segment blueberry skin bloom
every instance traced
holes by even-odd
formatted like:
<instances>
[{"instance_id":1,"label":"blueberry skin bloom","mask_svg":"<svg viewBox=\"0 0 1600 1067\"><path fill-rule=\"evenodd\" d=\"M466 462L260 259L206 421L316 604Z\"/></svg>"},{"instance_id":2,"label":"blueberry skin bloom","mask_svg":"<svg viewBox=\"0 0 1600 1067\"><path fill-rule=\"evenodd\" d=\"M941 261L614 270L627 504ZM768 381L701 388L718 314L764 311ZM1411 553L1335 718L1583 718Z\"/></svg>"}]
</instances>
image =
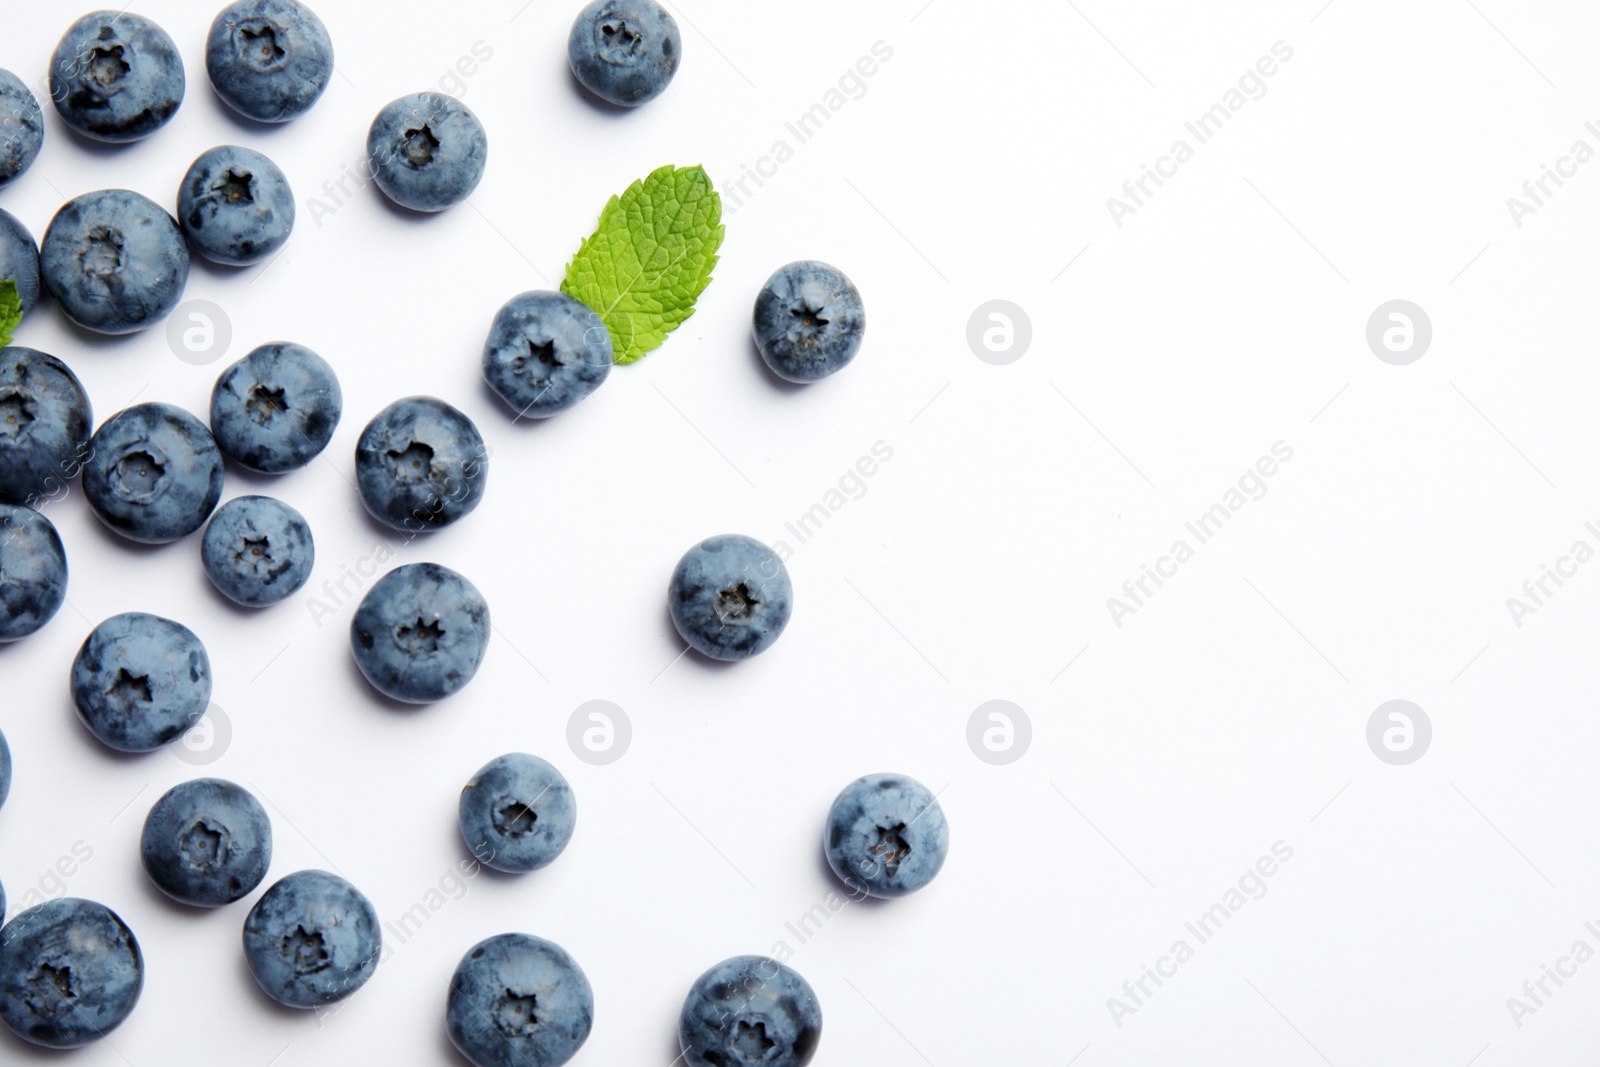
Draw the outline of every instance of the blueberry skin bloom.
<instances>
[{"instance_id":1,"label":"blueberry skin bloom","mask_svg":"<svg viewBox=\"0 0 1600 1067\"><path fill-rule=\"evenodd\" d=\"M475 1067L558 1067L569 1062L586 1041L593 1026L593 992L587 977L571 955L555 943L530 935L509 932L481 941L465 954L453 975L447 1001L447 1031L454 1046Z\"/></svg>"},{"instance_id":2,"label":"blueberry skin bloom","mask_svg":"<svg viewBox=\"0 0 1600 1067\"><path fill-rule=\"evenodd\" d=\"M232 903L249 894L264 879L272 854L271 824L265 809L251 793L230 781L203 777L180 784L163 795L150 810L142 830L140 852L145 871L158 888L177 901L199 907L215 907Z\"/></svg>"},{"instance_id":3,"label":"blueberry skin bloom","mask_svg":"<svg viewBox=\"0 0 1600 1067\"><path fill-rule=\"evenodd\" d=\"M145 17L123 11L102 10L83 16L66 31L56 48L50 65L49 82L52 99L63 120L78 132L96 140L121 144L142 139L165 125L178 110L186 89L185 71L176 45L163 29Z\"/></svg>"},{"instance_id":4,"label":"blueberry skin bloom","mask_svg":"<svg viewBox=\"0 0 1600 1067\"><path fill-rule=\"evenodd\" d=\"M183 232L202 256L223 265L246 265L262 261L278 251L289 239L296 217L295 197L283 172L264 154L238 146L217 146L203 153L189 168L178 195L178 219Z\"/></svg>"},{"instance_id":5,"label":"blueberry skin bloom","mask_svg":"<svg viewBox=\"0 0 1600 1067\"><path fill-rule=\"evenodd\" d=\"M142 330L165 318L181 300L189 275L190 255L178 224L166 211L142 195L126 190L104 190L81 195L59 208L46 231L40 254L42 280L70 320L88 330L108 334L125 334Z\"/></svg>"},{"instance_id":6,"label":"blueberry skin bloom","mask_svg":"<svg viewBox=\"0 0 1600 1067\"><path fill-rule=\"evenodd\" d=\"M702 654L717 660L742 660L763 652L776 641L789 621L793 602L792 585L785 565L769 547L745 535L730 534L711 537L690 549L676 566L669 585L669 603L672 620L683 639Z\"/></svg>"},{"instance_id":7,"label":"blueberry skin bloom","mask_svg":"<svg viewBox=\"0 0 1600 1067\"><path fill-rule=\"evenodd\" d=\"M429 91L409 95L391 102L376 117L369 131L367 151L374 178L380 189L399 205L421 212L438 212L468 198L483 176L487 153L487 133L473 112L462 103L442 93Z\"/></svg>"},{"instance_id":8,"label":"blueberry skin bloom","mask_svg":"<svg viewBox=\"0 0 1600 1067\"><path fill-rule=\"evenodd\" d=\"M310 109L326 89L334 69L334 53L329 35L318 15L296 0L239 0L222 10L212 23L206 43L206 67L215 91L229 106L249 118L270 123L287 122Z\"/></svg>"},{"instance_id":9,"label":"blueberry skin bloom","mask_svg":"<svg viewBox=\"0 0 1600 1067\"><path fill-rule=\"evenodd\" d=\"M524 873L548 866L567 846L575 829L576 805L570 785L555 767L543 759L523 753L511 753L499 757L482 767L464 787L459 804L459 824L465 842L475 857L492 868L509 873Z\"/></svg>"},{"instance_id":10,"label":"blueberry skin bloom","mask_svg":"<svg viewBox=\"0 0 1600 1067\"><path fill-rule=\"evenodd\" d=\"M274 498L254 495L235 498L218 509L208 524L202 540L202 562L210 580L223 595L234 602L249 607L264 607L280 602L302 588L310 576L315 558L313 537L305 519L297 510Z\"/></svg>"},{"instance_id":11,"label":"blueberry skin bloom","mask_svg":"<svg viewBox=\"0 0 1600 1067\"><path fill-rule=\"evenodd\" d=\"M948 825L934 794L922 784L902 774L872 774L853 781L836 798L829 813L823 846L831 869L850 887L879 898L899 898L922 888L936 876L946 860L949 843Z\"/></svg>"},{"instance_id":12,"label":"blueberry skin bloom","mask_svg":"<svg viewBox=\"0 0 1600 1067\"><path fill-rule=\"evenodd\" d=\"M754 307L753 326L755 342L768 367L781 378L794 383L811 383L835 373L856 357L861 345L866 322L861 296L851 281L837 268L819 261L797 261L781 268L771 276L759 294Z\"/></svg>"},{"instance_id":13,"label":"blueberry skin bloom","mask_svg":"<svg viewBox=\"0 0 1600 1067\"><path fill-rule=\"evenodd\" d=\"M90 506L107 526L125 538L144 543L166 543L186 536L202 526L220 499L223 483L222 457L208 429L186 411L165 403L148 402L127 408L105 421L90 440L90 455L83 468L83 488Z\"/></svg>"},{"instance_id":14,"label":"blueberry skin bloom","mask_svg":"<svg viewBox=\"0 0 1600 1067\"><path fill-rule=\"evenodd\" d=\"M32 235L22 223L6 211L0 210L0 281L9 280L15 281L24 316L34 307L40 295L41 281L38 247ZM4 145L0 143L0 156L4 156ZM4 99L0 96L0 108L5 106ZM0 129L0 138L5 135Z\"/></svg>"},{"instance_id":15,"label":"blueberry skin bloom","mask_svg":"<svg viewBox=\"0 0 1600 1067\"><path fill-rule=\"evenodd\" d=\"M602 319L585 304L559 291L530 291L510 299L495 316L483 353L483 373L488 384L520 417L545 418L575 406L605 381L615 360L611 336Z\"/></svg>"},{"instance_id":16,"label":"blueberry skin bloom","mask_svg":"<svg viewBox=\"0 0 1600 1067\"><path fill-rule=\"evenodd\" d=\"M654 0L594 0L579 13L569 35L569 63L578 81L593 94L614 105L628 107L642 105L663 93L676 73L682 54L682 40L677 24L668 11Z\"/></svg>"},{"instance_id":17,"label":"blueberry skin bloom","mask_svg":"<svg viewBox=\"0 0 1600 1067\"><path fill-rule=\"evenodd\" d=\"M42 111L31 90L12 72L0 68L0 189L27 171L37 157L42 145L44 130Z\"/></svg>"},{"instance_id":18,"label":"blueberry skin bloom","mask_svg":"<svg viewBox=\"0 0 1600 1067\"><path fill-rule=\"evenodd\" d=\"M23 506L0 503L0 643L15 641L38 631L56 614L64 600L68 573L63 545L52 523L41 514ZM0 788L0 801L5 791Z\"/></svg>"},{"instance_id":19,"label":"blueberry skin bloom","mask_svg":"<svg viewBox=\"0 0 1600 1067\"><path fill-rule=\"evenodd\" d=\"M12 775L12 762L9 747L2 732L0 732L0 807L3 807L9 793ZM4 917L3 896L0 896L0 922Z\"/></svg>"},{"instance_id":20,"label":"blueberry skin bloom","mask_svg":"<svg viewBox=\"0 0 1600 1067\"><path fill-rule=\"evenodd\" d=\"M757 1063L765 1067L803 1067L811 1061L820 1039L822 1020L820 1006L811 986L798 973L774 959L754 954L729 958L711 968L696 981L685 1002L680 1021L680 1040L686 1067L728 1067Z\"/></svg>"},{"instance_id":21,"label":"blueberry skin bloom","mask_svg":"<svg viewBox=\"0 0 1600 1067\"><path fill-rule=\"evenodd\" d=\"M487 481L487 454L482 438L471 419L451 405L432 397L414 396L393 402L367 424L355 449L357 481L364 504L373 517L397 530L416 533L446 527L473 511L481 501Z\"/></svg>"},{"instance_id":22,"label":"blueberry skin bloom","mask_svg":"<svg viewBox=\"0 0 1600 1067\"><path fill-rule=\"evenodd\" d=\"M34 1044L57 1049L79 1048L101 1038L121 1024L138 1004L144 981L144 961L135 935L115 912L96 902L77 898L52 900L18 915L0 933L0 1016L17 1036Z\"/></svg>"},{"instance_id":23,"label":"blueberry skin bloom","mask_svg":"<svg viewBox=\"0 0 1600 1067\"><path fill-rule=\"evenodd\" d=\"M275 1001L293 1008L312 1008L340 1000L356 992L375 972L382 947L378 916L369 899L345 879L321 870L304 870L287 875L269 888L248 914L242 933L247 962L260 988Z\"/></svg>"},{"instance_id":24,"label":"blueberry skin bloom","mask_svg":"<svg viewBox=\"0 0 1600 1067\"><path fill-rule=\"evenodd\" d=\"M208 654L199 638L180 623L137 611L111 617L92 630L72 664L70 679L73 699L82 721L103 744L123 752L152 752L182 735L202 718L212 695L212 678Z\"/></svg>"},{"instance_id":25,"label":"blueberry skin bloom","mask_svg":"<svg viewBox=\"0 0 1600 1067\"><path fill-rule=\"evenodd\" d=\"M274 343L260 346L224 370L213 389L209 419L217 445L225 456L258 473L278 474L303 467L324 450L342 416L342 392L334 369L313 351L295 343Z\"/></svg>"},{"instance_id":26,"label":"blueberry skin bloom","mask_svg":"<svg viewBox=\"0 0 1600 1067\"><path fill-rule=\"evenodd\" d=\"M77 376L57 358L29 348L17 346L0 350L0 501L31 502L60 494L79 470L88 453L92 414L89 398Z\"/></svg>"},{"instance_id":27,"label":"blueberry skin bloom","mask_svg":"<svg viewBox=\"0 0 1600 1067\"><path fill-rule=\"evenodd\" d=\"M469 683L483 661L491 633L489 607L475 586L460 574L434 563L401 565L388 573L368 591L351 622L351 644L359 670L374 687L392 699L409 703L429 703L450 696Z\"/></svg>"}]
</instances>

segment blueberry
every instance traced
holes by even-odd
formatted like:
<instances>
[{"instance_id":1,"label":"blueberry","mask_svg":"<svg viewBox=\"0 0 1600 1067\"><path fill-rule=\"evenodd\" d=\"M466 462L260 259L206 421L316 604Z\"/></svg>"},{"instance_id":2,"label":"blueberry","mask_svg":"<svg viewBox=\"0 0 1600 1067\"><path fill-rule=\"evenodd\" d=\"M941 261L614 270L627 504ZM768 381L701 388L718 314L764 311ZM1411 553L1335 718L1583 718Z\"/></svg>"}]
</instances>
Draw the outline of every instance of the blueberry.
<instances>
[{"instance_id":1,"label":"blueberry","mask_svg":"<svg viewBox=\"0 0 1600 1067\"><path fill-rule=\"evenodd\" d=\"M685 641L706 656L719 660L742 660L763 652L777 640L790 619L793 599L791 582L786 568L775 552L760 542L744 535L728 534L708 538L686 552L673 572L669 588L669 605L674 624Z\"/></svg>"},{"instance_id":2,"label":"blueberry","mask_svg":"<svg viewBox=\"0 0 1600 1067\"><path fill-rule=\"evenodd\" d=\"M469 197L482 178L487 156L487 138L483 127L472 111L459 101L442 93L429 91L404 96L387 105L374 120L368 135L367 151L375 180L380 189L399 205L421 212L439 212Z\"/></svg>"},{"instance_id":3,"label":"blueberry","mask_svg":"<svg viewBox=\"0 0 1600 1067\"><path fill-rule=\"evenodd\" d=\"M217 510L208 524L202 540L202 560L208 576L220 592L233 602L252 607L265 607L280 602L302 588L310 576L314 560L314 544L310 529L300 512L275 498L254 495L235 498Z\"/></svg>"},{"instance_id":4,"label":"blueberry","mask_svg":"<svg viewBox=\"0 0 1600 1067\"><path fill-rule=\"evenodd\" d=\"M849 278L836 268L820 261L797 261L780 268L768 280L756 299L753 320L755 341L764 360L775 374L792 383L810 383L834 374L855 358L861 345L865 326L865 314L860 294Z\"/></svg>"},{"instance_id":5,"label":"blueberry","mask_svg":"<svg viewBox=\"0 0 1600 1067\"><path fill-rule=\"evenodd\" d=\"M449 697L470 682L482 662L492 632L488 606L476 587L459 573L433 563L417 563L395 568L374 584L363 599L352 620L351 640L354 657L361 672L377 690L393 699L410 703L426 703Z\"/></svg>"},{"instance_id":6,"label":"blueberry","mask_svg":"<svg viewBox=\"0 0 1600 1067\"><path fill-rule=\"evenodd\" d=\"M938 873L947 858L949 833L945 816L934 794L919 782L904 775L872 774L852 782L836 798L829 813L824 840L825 853L832 870L853 889L859 888L875 898L899 898L925 887Z\"/></svg>"},{"instance_id":7,"label":"blueberry","mask_svg":"<svg viewBox=\"0 0 1600 1067\"><path fill-rule=\"evenodd\" d=\"M464 840L475 857L492 868L509 873L523 873L546 867L566 848L574 831L576 815L575 799L567 781L553 765L537 757L519 752L501 756L482 767L464 787L459 804L459 824Z\"/></svg>"},{"instance_id":8,"label":"blueberry","mask_svg":"<svg viewBox=\"0 0 1600 1067\"><path fill-rule=\"evenodd\" d=\"M171 404L148 402L129 407L107 419L90 439L90 455L83 467L83 489L90 506L108 527L130 540L147 543L166 543L186 536L202 526L220 499L223 483L222 458L209 431L195 417Z\"/></svg>"},{"instance_id":9,"label":"blueberry","mask_svg":"<svg viewBox=\"0 0 1600 1067\"><path fill-rule=\"evenodd\" d=\"M150 810L141 832L140 851L144 870L159 889L177 901L200 907L219 907L244 898L263 880L270 864L272 849L271 823L263 806L249 791L227 780L203 778L182 783L165 793Z\"/></svg>"},{"instance_id":10,"label":"blueberry","mask_svg":"<svg viewBox=\"0 0 1600 1067\"><path fill-rule=\"evenodd\" d=\"M2 808L8 796L12 777L12 761L9 747L2 731L0 733L0 808ZM3 921L3 905L0 905L0 921Z\"/></svg>"},{"instance_id":11,"label":"blueberry","mask_svg":"<svg viewBox=\"0 0 1600 1067\"><path fill-rule=\"evenodd\" d=\"M495 316L483 353L483 373L490 387L522 417L544 418L573 407L601 385L609 374L614 358L611 335L600 317L584 304L558 291L533 291L520 294L505 304Z\"/></svg>"},{"instance_id":12,"label":"blueberry","mask_svg":"<svg viewBox=\"0 0 1600 1067\"><path fill-rule=\"evenodd\" d=\"M586 1041L593 1026L593 992L587 977L571 955L553 942L527 934L507 933L480 941L465 954L453 975L447 1001L447 1030L452 1043L474 1067L558 1067L569 1062Z\"/></svg>"},{"instance_id":13,"label":"blueberry","mask_svg":"<svg viewBox=\"0 0 1600 1067\"><path fill-rule=\"evenodd\" d=\"M54 356L16 345L0 350L0 501L31 503L61 495L88 455L92 414L87 394L74 372Z\"/></svg>"},{"instance_id":14,"label":"blueberry","mask_svg":"<svg viewBox=\"0 0 1600 1067\"><path fill-rule=\"evenodd\" d=\"M269 997L289 1007L312 1008L340 1000L356 992L375 973L382 947L378 916L369 899L345 879L321 870L304 870L287 875L269 888L248 914L242 933L247 962L258 984Z\"/></svg>"},{"instance_id":15,"label":"blueberry","mask_svg":"<svg viewBox=\"0 0 1600 1067\"><path fill-rule=\"evenodd\" d=\"M18 77L9 71L0 68L0 189L17 178L31 166L40 152L44 131L42 111L32 92Z\"/></svg>"},{"instance_id":16,"label":"blueberry","mask_svg":"<svg viewBox=\"0 0 1600 1067\"><path fill-rule=\"evenodd\" d=\"M204 645L192 631L180 624L157 616L138 612L118 615L105 620L89 634L71 666L71 693L79 715L91 732L105 745L123 752L150 752L181 736L202 718L209 703L212 690L210 662Z\"/></svg>"},{"instance_id":17,"label":"blueberry","mask_svg":"<svg viewBox=\"0 0 1600 1067\"><path fill-rule=\"evenodd\" d=\"M754 954L729 958L711 968L696 981L685 1002L680 1020L680 1040L686 1067L730 1067L759 1064L763 1067L802 1067L811 1061L820 1038L822 1022L820 1006L810 985L798 973L774 959Z\"/></svg>"},{"instance_id":18,"label":"blueberry","mask_svg":"<svg viewBox=\"0 0 1600 1067\"><path fill-rule=\"evenodd\" d=\"M342 415L342 392L333 368L312 350L293 343L274 343L260 346L222 372L213 391L210 412L211 428L222 454L259 473L276 474L303 467L325 449Z\"/></svg>"},{"instance_id":19,"label":"blueberry","mask_svg":"<svg viewBox=\"0 0 1600 1067\"><path fill-rule=\"evenodd\" d=\"M189 276L190 256L177 222L159 206L140 194L125 190L103 190L82 195L60 207L46 231L41 247L41 275L45 287L61 306L67 317L83 328L106 334L125 334L142 330L165 318L181 300Z\"/></svg>"},{"instance_id":20,"label":"blueberry","mask_svg":"<svg viewBox=\"0 0 1600 1067\"><path fill-rule=\"evenodd\" d=\"M96 140L119 143L141 140L165 125L177 111L185 95L185 72L178 50L166 32L148 18L125 11L102 10L83 16L65 32L51 59L49 82L52 99L63 120L78 132Z\"/></svg>"},{"instance_id":21,"label":"blueberry","mask_svg":"<svg viewBox=\"0 0 1600 1067\"><path fill-rule=\"evenodd\" d=\"M219 12L211 26L206 44L206 67L216 93L240 114L262 122L286 122L310 110L326 89L334 69L334 53L328 33L319 16L297 0L238 0Z\"/></svg>"},{"instance_id":22,"label":"blueberry","mask_svg":"<svg viewBox=\"0 0 1600 1067\"><path fill-rule=\"evenodd\" d=\"M432 397L413 396L393 402L366 425L355 449L357 481L364 505L375 518L399 531L417 533L449 526L475 509L482 499L487 479L487 454L482 438L472 420L451 405Z\"/></svg>"},{"instance_id":23,"label":"blueberry","mask_svg":"<svg viewBox=\"0 0 1600 1067\"><path fill-rule=\"evenodd\" d=\"M52 523L41 514L23 506L0 503L0 643L18 640L39 630L55 615L64 601L68 572L63 545Z\"/></svg>"},{"instance_id":24,"label":"blueberry","mask_svg":"<svg viewBox=\"0 0 1600 1067\"><path fill-rule=\"evenodd\" d=\"M36 305L40 294L41 282L38 247L31 234L23 224L8 212L0 210L0 281L9 280L15 282L24 316ZM0 96L0 108L5 106L4 99Z\"/></svg>"},{"instance_id":25,"label":"blueberry","mask_svg":"<svg viewBox=\"0 0 1600 1067\"><path fill-rule=\"evenodd\" d=\"M615 106L639 106L659 96L667 88L677 70L683 50L678 26L669 12L654 0L594 0L579 13L569 34L569 63L579 82L592 93Z\"/></svg>"},{"instance_id":26,"label":"blueberry","mask_svg":"<svg viewBox=\"0 0 1600 1067\"><path fill-rule=\"evenodd\" d=\"M246 265L262 261L278 251L288 241L297 215L293 193L283 172L264 154L237 146L217 146L205 152L192 163L181 185L178 200L178 217L181 228L196 250L208 260L227 265Z\"/></svg>"},{"instance_id":27,"label":"blueberry","mask_svg":"<svg viewBox=\"0 0 1600 1067\"><path fill-rule=\"evenodd\" d=\"M117 914L99 903L75 897L52 900L17 915L0 933L0 1016L16 1035L33 1044L60 1049L79 1048L107 1035L127 1018L140 1000L144 979L144 960L136 937Z\"/></svg>"}]
</instances>

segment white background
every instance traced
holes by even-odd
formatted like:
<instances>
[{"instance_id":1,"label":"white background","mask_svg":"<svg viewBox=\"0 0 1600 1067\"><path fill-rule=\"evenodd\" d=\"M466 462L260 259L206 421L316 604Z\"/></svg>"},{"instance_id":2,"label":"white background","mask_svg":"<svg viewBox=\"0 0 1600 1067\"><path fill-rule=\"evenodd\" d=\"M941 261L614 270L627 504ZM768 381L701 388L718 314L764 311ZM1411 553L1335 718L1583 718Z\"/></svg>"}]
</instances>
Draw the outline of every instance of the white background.
<instances>
[{"instance_id":1,"label":"white background","mask_svg":"<svg viewBox=\"0 0 1600 1067\"><path fill-rule=\"evenodd\" d=\"M686 987L717 959L787 943L825 1008L819 1064L1588 1065L1600 1051L1600 962L1584 966L1518 1026L1506 1004L1600 920L1595 649L1600 566L1588 566L1517 627L1505 602L1600 519L1593 322L1600 162L1589 163L1519 229L1505 202L1600 119L1590 5L1473 0L1162 3L712 3L679 7L686 61L667 94L633 114L597 109L575 91L563 52L574 3L320 0L342 71L313 112L282 129L237 122L206 84L202 48L210 14L183 0L135 0L179 42L190 90L173 123L141 144L109 149L74 140L49 108L43 157L0 201L39 235L62 201L90 189L125 185L170 206L187 163L214 143L242 143L272 155L297 189L301 223L281 258L240 272L195 265L187 294L225 308L233 346L207 367L177 360L162 329L115 341L74 332L46 302L17 338L69 361L103 418L139 397L205 412L215 374L259 342L307 343L338 368L347 412L324 461L277 480L229 470L226 494L279 494L312 520L319 558L306 593L259 614L229 607L203 577L197 539L145 550L103 531L76 493L47 507L71 556L70 604L43 632L0 652L15 787L0 819L0 875L15 904L31 889L101 899L131 923L148 959L145 999L122 1027L77 1064L455 1063L442 1023L447 978L468 945L507 929L549 936L577 956L597 990L596 1027L577 1064L669 1064ZM480 764L509 749L546 755L570 777L580 802L578 834L557 864L532 876L471 878L335 1015L287 1012L258 993L237 942L249 901L204 914L161 899L137 863L139 824L161 791L202 772L249 784L274 816L273 879L306 866L338 869L395 922L467 856L455 830L456 791ZM515 424L478 378L481 343L497 307L520 290L552 287L608 197L663 163L703 163L720 184L754 163L879 40L894 50L866 87L729 217L722 261L695 317L662 348L548 425ZM392 535L366 518L350 482L352 448L365 420L399 395L434 393L470 413L494 450L485 502L470 518L396 554L459 568L489 596L497 635L477 680L445 704L407 711L377 699L351 664L347 601L318 627L308 599ZM112 755L78 725L66 692L69 661L93 623L128 609L176 617L205 639L233 738L216 763ZM912 899L845 908L803 946L784 927L835 890L817 844L828 803L857 774L908 772L942 793L953 849L940 879ZM430 219L395 211L369 186L317 221L310 200L359 159L370 118L394 96L436 86L480 40L494 55L453 86L489 129L489 168L471 203ZM683 549L725 530L790 542L797 612L772 652L728 669L679 652L663 589ZM750 304L767 274L796 257L829 259L855 278L870 310L866 348L845 374L802 390L775 384L748 341ZM1105 603L1281 439L1294 457L1140 612L1115 625ZM1105 205L1281 39L1294 58L1120 229ZM1280 840L1294 851L1266 887L1119 1027L1107 1005ZM633 748L612 766L586 766L566 748L567 717L595 697L618 702L633 720ZM36 86L68 17L56 5L16 4L7 16L0 63ZM1425 308L1435 340L1412 366L1380 363L1364 341L1367 316L1395 297ZM966 746L968 716L996 697L1027 709L1034 744L1014 765L985 765ZM1008 367L980 362L964 340L968 315L994 297L1027 309L1033 345ZM1433 746L1409 767L1380 762L1364 737L1374 707L1402 697L1431 716ZM804 546L784 531L880 440L894 457ZM48 873L80 841L94 856L62 881ZM5 1034L0 1060L55 1063Z\"/></svg>"}]
</instances>

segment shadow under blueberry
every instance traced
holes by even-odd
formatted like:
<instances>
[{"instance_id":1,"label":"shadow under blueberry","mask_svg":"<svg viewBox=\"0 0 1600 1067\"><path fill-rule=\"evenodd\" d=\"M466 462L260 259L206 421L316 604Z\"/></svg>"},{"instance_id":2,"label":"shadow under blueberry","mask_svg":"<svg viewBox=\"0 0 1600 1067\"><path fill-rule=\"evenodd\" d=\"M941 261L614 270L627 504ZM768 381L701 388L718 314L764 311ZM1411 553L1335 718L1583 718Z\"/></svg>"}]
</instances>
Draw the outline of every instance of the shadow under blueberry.
<instances>
[{"instance_id":1,"label":"shadow under blueberry","mask_svg":"<svg viewBox=\"0 0 1600 1067\"><path fill-rule=\"evenodd\" d=\"M590 105L597 114L619 119L640 110L640 108L613 104L594 94L583 85L568 65L567 74L570 84L577 95Z\"/></svg>"},{"instance_id":2,"label":"shadow under blueberry","mask_svg":"<svg viewBox=\"0 0 1600 1067\"><path fill-rule=\"evenodd\" d=\"M442 701L423 703L413 703L397 700L381 692L368 681L355 660L354 654L347 649L347 654L343 657L347 672L355 678L356 682L372 704L388 711L410 716L418 716L425 713ZM344 639L347 646L349 641L349 627L348 622L344 628L345 634ZM351 605L352 612L359 602Z\"/></svg>"},{"instance_id":3,"label":"shadow under blueberry","mask_svg":"<svg viewBox=\"0 0 1600 1067\"><path fill-rule=\"evenodd\" d=\"M459 206L459 203L438 211L421 211L404 206L387 195L375 180L363 182L370 192L394 217L420 224L439 219L449 214L452 207Z\"/></svg>"},{"instance_id":4,"label":"shadow under blueberry","mask_svg":"<svg viewBox=\"0 0 1600 1067\"><path fill-rule=\"evenodd\" d=\"M761 377L778 392L790 395L804 391L817 383L801 383L791 382L777 375L767 363L762 355L753 335L747 335L746 342L749 354L757 366Z\"/></svg>"},{"instance_id":5,"label":"shadow under blueberry","mask_svg":"<svg viewBox=\"0 0 1600 1067\"><path fill-rule=\"evenodd\" d=\"M480 374L479 381L480 391L484 397L503 416L506 423L517 426L521 433L532 433L536 429L555 422L558 418L571 414L574 409L559 413L554 417L538 418L522 415L502 398ZM581 402L577 407L583 407Z\"/></svg>"}]
</instances>

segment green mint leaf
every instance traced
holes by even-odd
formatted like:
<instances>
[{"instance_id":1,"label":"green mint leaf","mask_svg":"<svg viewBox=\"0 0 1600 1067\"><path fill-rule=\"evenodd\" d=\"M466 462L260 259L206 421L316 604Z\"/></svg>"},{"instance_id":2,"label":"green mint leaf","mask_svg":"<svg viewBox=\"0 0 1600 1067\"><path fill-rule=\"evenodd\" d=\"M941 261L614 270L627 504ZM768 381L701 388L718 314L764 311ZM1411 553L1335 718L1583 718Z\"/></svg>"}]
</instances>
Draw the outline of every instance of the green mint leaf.
<instances>
[{"instance_id":1,"label":"green mint leaf","mask_svg":"<svg viewBox=\"0 0 1600 1067\"><path fill-rule=\"evenodd\" d=\"M10 345L16 328L20 323L23 315L20 297L15 281L7 279L0 281L0 349Z\"/></svg>"},{"instance_id":2,"label":"green mint leaf","mask_svg":"<svg viewBox=\"0 0 1600 1067\"><path fill-rule=\"evenodd\" d=\"M656 348L693 313L696 300L709 283L724 234L720 198L702 167L678 168L668 165L633 183L620 197L613 196L603 210L596 232L585 240L569 265L560 290L592 308L606 324L612 336L616 364L631 364Z\"/></svg>"}]
</instances>

